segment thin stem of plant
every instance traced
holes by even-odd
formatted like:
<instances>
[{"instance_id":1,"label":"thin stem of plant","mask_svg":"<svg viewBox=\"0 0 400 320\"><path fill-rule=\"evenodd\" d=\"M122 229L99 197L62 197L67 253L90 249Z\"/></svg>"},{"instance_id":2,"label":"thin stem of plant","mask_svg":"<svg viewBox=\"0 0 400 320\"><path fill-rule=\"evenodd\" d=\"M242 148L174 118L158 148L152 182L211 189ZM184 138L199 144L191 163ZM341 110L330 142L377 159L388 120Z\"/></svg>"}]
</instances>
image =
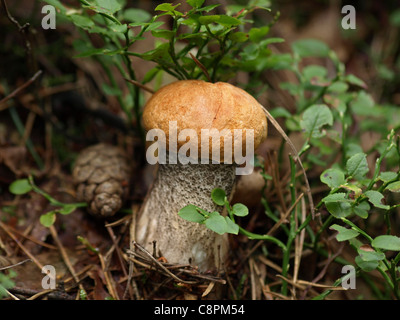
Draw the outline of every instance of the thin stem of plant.
<instances>
[{"instance_id":1,"label":"thin stem of plant","mask_svg":"<svg viewBox=\"0 0 400 320\"><path fill-rule=\"evenodd\" d=\"M265 107L261 105L267 117L274 126L282 136L289 145L292 150L294 154L294 159L300 166L304 176L305 180L306 188L306 192L308 197L310 209L313 218L314 220L315 214L315 209L311 191L306 172L303 166L302 162L294 145L279 124L268 111Z\"/></svg>"}]
</instances>

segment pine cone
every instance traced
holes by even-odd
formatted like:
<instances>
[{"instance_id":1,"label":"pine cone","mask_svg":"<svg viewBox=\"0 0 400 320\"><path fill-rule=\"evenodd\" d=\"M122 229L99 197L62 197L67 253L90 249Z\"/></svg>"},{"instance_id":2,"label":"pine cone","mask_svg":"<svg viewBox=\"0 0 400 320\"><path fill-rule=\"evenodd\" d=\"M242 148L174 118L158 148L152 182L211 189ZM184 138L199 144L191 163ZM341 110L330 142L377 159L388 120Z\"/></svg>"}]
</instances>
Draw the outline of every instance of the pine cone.
<instances>
[{"instance_id":1,"label":"pine cone","mask_svg":"<svg viewBox=\"0 0 400 320\"><path fill-rule=\"evenodd\" d=\"M128 159L124 151L117 147L102 143L83 149L76 160L73 171L73 177L76 188L78 201L88 202L88 211L95 216L100 217L109 217L115 214L122 206L127 197L129 189L130 167L128 163Z\"/></svg>"}]
</instances>

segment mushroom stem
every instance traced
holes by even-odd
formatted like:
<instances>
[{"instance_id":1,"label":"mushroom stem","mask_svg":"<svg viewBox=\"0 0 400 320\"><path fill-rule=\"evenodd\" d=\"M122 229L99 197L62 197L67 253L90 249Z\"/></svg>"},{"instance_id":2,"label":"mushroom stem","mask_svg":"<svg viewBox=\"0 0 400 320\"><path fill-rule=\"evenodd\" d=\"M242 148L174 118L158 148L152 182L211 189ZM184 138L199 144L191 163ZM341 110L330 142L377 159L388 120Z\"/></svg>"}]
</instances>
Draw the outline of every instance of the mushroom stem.
<instances>
[{"instance_id":1,"label":"mushroom stem","mask_svg":"<svg viewBox=\"0 0 400 320\"><path fill-rule=\"evenodd\" d=\"M222 213L222 208L215 205L211 198L211 191L217 187L224 189L229 199L232 192L235 180L235 164L180 164L182 163L172 164L160 164L156 179L141 209L135 228L130 236L152 253L153 242L156 241L156 250L171 263L198 265L199 271L218 270L226 258L228 247L227 235L220 235L208 229L205 225L187 221L178 216L178 211L190 203L210 212L215 211Z\"/></svg>"}]
</instances>

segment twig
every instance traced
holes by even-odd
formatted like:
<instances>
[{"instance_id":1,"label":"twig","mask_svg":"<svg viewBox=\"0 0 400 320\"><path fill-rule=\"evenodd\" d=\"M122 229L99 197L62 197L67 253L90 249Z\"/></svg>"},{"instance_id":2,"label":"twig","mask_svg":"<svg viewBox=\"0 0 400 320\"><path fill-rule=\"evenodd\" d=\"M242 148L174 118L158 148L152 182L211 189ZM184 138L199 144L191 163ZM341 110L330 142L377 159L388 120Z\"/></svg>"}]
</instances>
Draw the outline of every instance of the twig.
<instances>
[{"instance_id":1,"label":"twig","mask_svg":"<svg viewBox=\"0 0 400 320\"><path fill-rule=\"evenodd\" d=\"M44 295L46 295L56 290L54 289L46 289L48 290L44 290L35 294L26 300L34 300Z\"/></svg>"},{"instance_id":2,"label":"twig","mask_svg":"<svg viewBox=\"0 0 400 320\"><path fill-rule=\"evenodd\" d=\"M207 70L203 64L191 53L189 51L189 54L196 64L203 72L207 78L209 82L212 82L211 78Z\"/></svg>"},{"instance_id":3,"label":"twig","mask_svg":"<svg viewBox=\"0 0 400 320\"><path fill-rule=\"evenodd\" d=\"M134 246L144 253L146 256L160 268L170 276L176 280L183 283L190 284L194 284L197 282L193 281L189 281L183 280L178 277L170 271L161 263L155 258L143 247L135 241L133 241Z\"/></svg>"},{"instance_id":4,"label":"twig","mask_svg":"<svg viewBox=\"0 0 400 320\"><path fill-rule=\"evenodd\" d=\"M193 273L192 271L184 269L179 269L182 273L186 273L191 275L192 277L196 277L201 279L208 280L212 282L217 282L222 284L226 284L226 281L223 279L218 278L202 274L197 273Z\"/></svg>"},{"instance_id":5,"label":"twig","mask_svg":"<svg viewBox=\"0 0 400 320\"><path fill-rule=\"evenodd\" d=\"M14 299L15 300L21 300L16 296L11 293L11 292L6 289L4 289L8 295Z\"/></svg>"},{"instance_id":6,"label":"twig","mask_svg":"<svg viewBox=\"0 0 400 320\"><path fill-rule=\"evenodd\" d=\"M252 258L250 258L248 262L249 262L250 273L251 291L251 299L253 300L257 300L257 287L255 279L254 263L254 259Z\"/></svg>"},{"instance_id":7,"label":"twig","mask_svg":"<svg viewBox=\"0 0 400 320\"><path fill-rule=\"evenodd\" d=\"M8 18L11 22L17 26L18 30L18 31L22 33L25 39L25 46L27 51L30 56L31 54L31 46L29 41L25 33L28 28L29 28L30 24L29 23L25 23L22 27L19 23L11 14L8 9L8 8L7 4L5 0L2 0L2 3L6 12L6 14Z\"/></svg>"},{"instance_id":8,"label":"twig","mask_svg":"<svg viewBox=\"0 0 400 320\"><path fill-rule=\"evenodd\" d=\"M0 268L0 271L6 270L17 266L25 263L28 262L33 261L30 259L26 259L24 260L19 262L15 264L3 267Z\"/></svg>"},{"instance_id":9,"label":"twig","mask_svg":"<svg viewBox=\"0 0 400 320\"><path fill-rule=\"evenodd\" d=\"M299 280L296 282L294 282L294 281L284 277L281 275L276 275L277 277L282 279L286 281L296 287L302 290L305 290L305 286L313 287L322 288L334 291L342 291L347 290L346 288L333 286L320 284L303 280Z\"/></svg>"},{"instance_id":10,"label":"twig","mask_svg":"<svg viewBox=\"0 0 400 320\"><path fill-rule=\"evenodd\" d=\"M60 240L54 226L53 225L49 227L50 232L53 238L56 243L59 250L64 261L64 262L72 275L75 281L79 286L80 290L85 290L80 282L78 277L71 263L67 253Z\"/></svg>"},{"instance_id":11,"label":"twig","mask_svg":"<svg viewBox=\"0 0 400 320\"><path fill-rule=\"evenodd\" d=\"M282 179L280 178L278 161L276 152L274 152L272 156L269 152L268 155L268 160L270 161L273 181L275 188L274 188L276 192L282 207L285 212L287 209L283 194L282 187Z\"/></svg>"},{"instance_id":12,"label":"twig","mask_svg":"<svg viewBox=\"0 0 400 320\"><path fill-rule=\"evenodd\" d=\"M300 232L300 236L295 238L295 257L294 262L293 281L297 283L301 259L302 254L305 235L305 228ZM302 212L302 216L301 220L303 224L306 214L306 207L304 198L303 197L301 202ZM298 228L298 224L297 213L296 214L296 229Z\"/></svg>"},{"instance_id":13,"label":"twig","mask_svg":"<svg viewBox=\"0 0 400 320\"><path fill-rule=\"evenodd\" d=\"M307 283L308 286L307 287L304 291L303 296L305 296L306 295L308 290L313 286L318 286L316 283L323 278L328 269L328 266L341 254L344 247L344 244L342 243L339 249L335 254L328 258L326 263L322 270L320 272L312 281ZM328 289L331 290L338 290L336 289Z\"/></svg>"},{"instance_id":14,"label":"twig","mask_svg":"<svg viewBox=\"0 0 400 320\"><path fill-rule=\"evenodd\" d=\"M66 293L62 291L58 290L45 290L46 291L45 293L49 299L62 300L74 300L74 298ZM9 290L10 292L15 294L27 296L31 296L31 297L39 294L44 291L39 291L31 289L18 287L17 286L10 289ZM51 291L52 292L47 292L47 291Z\"/></svg>"},{"instance_id":15,"label":"twig","mask_svg":"<svg viewBox=\"0 0 400 320\"><path fill-rule=\"evenodd\" d=\"M43 266L27 249L14 235L3 222L0 222L0 228L4 230L7 234L7 235L11 237L22 250L36 265L41 271L43 268Z\"/></svg>"},{"instance_id":16,"label":"twig","mask_svg":"<svg viewBox=\"0 0 400 320\"><path fill-rule=\"evenodd\" d=\"M2 3L5 9L8 19L18 27L19 31L21 31L29 26L29 23L27 23L22 26L19 23L10 13L8 9L8 7L5 0L2 0Z\"/></svg>"},{"instance_id":17,"label":"twig","mask_svg":"<svg viewBox=\"0 0 400 320\"><path fill-rule=\"evenodd\" d=\"M125 276L129 278L129 274L126 269L122 253L118 245L119 242L121 238L121 236L120 235L117 239L111 226L106 226L106 228L108 232L113 243L113 249L116 250L117 256L122 270L124 275ZM132 289L128 284L126 288L129 292L131 299L133 296ZM118 298L116 289L115 291L114 289L116 297ZM124 297L127 292L127 290L124 294Z\"/></svg>"},{"instance_id":18,"label":"twig","mask_svg":"<svg viewBox=\"0 0 400 320\"><path fill-rule=\"evenodd\" d=\"M87 265L87 266L83 268L76 273L76 276L79 278L80 282L88 276L87 272L88 273L94 266L95 265ZM65 288L65 291L68 292L74 288L78 285L75 281L75 279L71 276L62 281L64 285L65 285L72 281L75 282L69 286Z\"/></svg>"},{"instance_id":19,"label":"twig","mask_svg":"<svg viewBox=\"0 0 400 320\"><path fill-rule=\"evenodd\" d=\"M114 282L112 280L112 276L111 278L109 270L105 270L107 269L105 263L104 256L100 254L98 254L98 256L100 260L101 265L107 287L109 292L113 299L119 300L119 297L115 288Z\"/></svg>"},{"instance_id":20,"label":"twig","mask_svg":"<svg viewBox=\"0 0 400 320\"><path fill-rule=\"evenodd\" d=\"M156 93L155 92L155 91L148 87L135 80L130 79L126 79L125 77L125 80L144 90L152 94Z\"/></svg>"},{"instance_id":21,"label":"twig","mask_svg":"<svg viewBox=\"0 0 400 320\"><path fill-rule=\"evenodd\" d=\"M271 300L271 297L268 296L268 294L270 291L271 290L266 291L265 286L266 288L262 275L261 277L261 273L257 265L253 259L253 267L254 271L258 278L260 286L261 286L261 290L263 294L265 299L267 300Z\"/></svg>"},{"instance_id":22,"label":"twig","mask_svg":"<svg viewBox=\"0 0 400 320\"><path fill-rule=\"evenodd\" d=\"M124 299L128 292L132 286L136 297L139 301L141 298L141 296L139 292L137 284L134 278L133 277L133 272L137 273L137 270L133 260L127 259L125 260L129 261L129 267L127 284L123 297ZM132 205L132 214L130 224L130 228L129 233L130 239L135 239L135 234L136 234L135 230L137 213L139 207L134 205L133 207ZM130 248L131 249L133 249L133 244L131 241Z\"/></svg>"},{"instance_id":23,"label":"twig","mask_svg":"<svg viewBox=\"0 0 400 320\"><path fill-rule=\"evenodd\" d=\"M4 110L9 106L7 105L6 105L2 107L1 106L3 104L16 96L27 87L30 85L41 75L42 71L43 70L39 70L26 82L22 85L20 86L11 93L5 97L1 100L0 99L0 111Z\"/></svg>"},{"instance_id":24,"label":"twig","mask_svg":"<svg viewBox=\"0 0 400 320\"><path fill-rule=\"evenodd\" d=\"M213 281L212 280L206 289L202 294L202 297L205 297L206 296L211 292L215 285L215 282Z\"/></svg>"},{"instance_id":25,"label":"twig","mask_svg":"<svg viewBox=\"0 0 400 320\"><path fill-rule=\"evenodd\" d=\"M52 250L57 249L57 247L47 243L39 240L18 230L13 228L14 227L7 226L8 229L22 237L33 242L34 243L38 244L40 246L45 247Z\"/></svg>"},{"instance_id":26,"label":"twig","mask_svg":"<svg viewBox=\"0 0 400 320\"><path fill-rule=\"evenodd\" d=\"M190 265L174 264L163 263L162 264L165 268L169 270L175 270L175 269L181 273L184 273L196 278L202 279L223 284L226 284L226 280L213 276L199 273L198 274L197 269L191 270L183 269L186 268L191 268L193 269L194 267ZM151 265L154 265L153 260L150 261L140 253L137 253L131 250L127 250L127 253L132 255L143 260L145 260L145 262L140 261L132 257L129 257L130 260L136 263L141 266L149 268L151 268ZM161 264L158 260L156 261Z\"/></svg>"},{"instance_id":27,"label":"twig","mask_svg":"<svg viewBox=\"0 0 400 320\"><path fill-rule=\"evenodd\" d=\"M299 196L291 206L284 214L280 219L280 220L276 222L276 223L267 233L267 235L272 235L286 219L293 210L297 205L299 201L303 198L304 194L302 192Z\"/></svg>"}]
</instances>

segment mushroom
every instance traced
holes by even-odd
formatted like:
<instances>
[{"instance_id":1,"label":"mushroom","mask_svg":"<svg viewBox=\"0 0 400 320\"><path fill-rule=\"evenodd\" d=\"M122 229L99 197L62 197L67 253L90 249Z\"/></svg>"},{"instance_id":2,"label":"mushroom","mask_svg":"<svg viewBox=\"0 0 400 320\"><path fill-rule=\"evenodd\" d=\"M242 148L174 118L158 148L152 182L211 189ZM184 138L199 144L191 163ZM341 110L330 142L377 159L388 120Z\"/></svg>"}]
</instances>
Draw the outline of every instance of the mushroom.
<instances>
[{"instance_id":1,"label":"mushroom","mask_svg":"<svg viewBox=\"0 0 400 320\"><path fill-rule=\"evenodd\" d=\"M224 189L229 200L234 188L235 178L240 164L254 154L254 149L267 137L267 122L261 106L253 97L243 90L230 84L222 82L213 83L197 80L181 80L167 85L158 90L148 101L143 112L143 125L148 132L147 141L150 133L156 129L158 146L151 145L148 149L147 157L149 162L149 148L158 156L159 164L156 178L140 210L136 223L132 223L131 238L152 252L154 242L158 252L171 263L196 265L200 271L218 270L227 257L228 249L227 235L220 235L206 228L204 224L186 221L178 215L178 211L189 204L195 205L209 212L217 211L221 213L222 208L215 205L211 198L211 191L216 187ZM241 157L246 147L246 158Z\"/></svg>"}]
</instances>

